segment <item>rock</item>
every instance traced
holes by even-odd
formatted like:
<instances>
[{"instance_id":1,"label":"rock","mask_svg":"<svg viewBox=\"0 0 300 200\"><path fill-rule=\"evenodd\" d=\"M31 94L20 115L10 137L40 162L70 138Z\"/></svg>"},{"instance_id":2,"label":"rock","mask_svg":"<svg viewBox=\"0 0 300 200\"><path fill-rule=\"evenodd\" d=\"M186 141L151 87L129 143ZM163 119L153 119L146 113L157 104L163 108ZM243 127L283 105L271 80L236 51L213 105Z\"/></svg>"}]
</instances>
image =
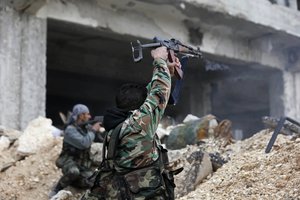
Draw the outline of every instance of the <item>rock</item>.
<instances>
[{"instance_id":1,"label":"rock","mask_svg":"<svg viewBox=\"0 0 300 200\"><path fill-rule=\"evenodd\" d=\"M183 171L178 174L174 176L176 185L175 192L177 198L183 196L192 191L196 188L198 184L202 182L205 178L213 172L211 160L209 155L198 147L194 145L195 146L189 146L184 149L178 150L169 150L169 158L171 163L179 161L177 168L183 167Z\"/></svg>"},{"instance_id":2,"label":"rock","mask_svg":"<svg viewBox=\"0 0 300 200\"><path fill-rule=\"evenodd\" d=\"M11 143L12 143L16 140L21 136L22 132L18 131L19 130L9 129L3 126L0 126L0 136L5 136L9 138L10 142Z\"/></svg>"},{"instance_id":3,"label":"rock","mask_svg":"<svg viewBox=\"0 0 300 200\"><path fill-rule=\"evenodd\" d=\"M41 117L38 117L38 118L31 121L19 139L19 144L17 150L18 154L23 155L27 155L34 154L43 149L49 148L55 144L55 139L52 134L52 126L51 128L52 121L49 119Z\"/></svg>"},{"instance_id":4,"label":"rock","mask_svg":"<svg viewBox=\"0 0 300 200\"><path fill-rule=\"evenodd\" d=\"M186 122L194 121L200 119L200 118L191 114L188 114L183 121L183 123L188 123Z\"/></svg>"},{"instance_id":5,"label":"rock","mask_svg":"<svg viewBox=\"0 0 300 200\"><path fill-rule=\"evenodd\" d=\"M214 172L221 167L226 163L228 162L228 161L221 157L220 153L216 152L218 153L209 153L210 159L212 164L213 170Z\"/></svg>"},{"instance_id":6,"label":"rock","mask_svg":"<svg viewBox=\"0 0 300 200\"><path fill-rule=\"evenodd\" d=\"M62 190L60 191L54 196L49 200L71 200L69 199L73 196L71 192L70 191Z\"/></svg>"},{"instance_id":7,"label":"rock","mask_svg":"<svg viewBox=\"0 0 300 200\"><path fill-rule=\"evenodd\" d=\"M162 124L159 124L157 129L156 132L158 136L159 139L161 140L167 136L169 136L170 133L172 129L170 127L169 129L170 125L169 127L165 128L163 128Z\"/></svg>"},{"instance_id":8,"label":"rock","mask_svg":"<svg viewBox=\"0 0 300 200\"><path fill-rule=\"evenodd\" d=\"M15 162L11 162L3 164L0 168L0 172L2 172L6 170L15 164Z\"/></svg>"},{"instance_id":9,"label":"rock","mask_svg":"<svg viewBox=\"0 0 300 200\"><path fill-rule=\"evenodd\" d=\"M178 149L186 147L186 145L190 145L197 144L198 141L205 138L211 136L208 134L213 134L214 132L213 131L217 124L216 119L216 117L212 115L207 115L199 119L193 120L189 120L185 123L177 126L173 128L171 132L165 141L166 145L168 149Z\"/></svg>"},{"instance_id":10,"label":"rock","mask_svg":"<svg viewBox=\"0 0 300 200\"><path fill-rule=\"evenodd\" d=\"M0 152L9 148L10 142L9 138L5 136L1 136L0 139Z\"/></svg>"},{"instance_id":11,"label":"rock","mask_svg":"<svg viewBox=\"0 0 300 200\"><path fill-rule=\"evenodd\" d=\"M56 127L51 125L52 134L54 137L58 137L63 135L63 130L59 129Z\"/></svg>"}]
</instances>

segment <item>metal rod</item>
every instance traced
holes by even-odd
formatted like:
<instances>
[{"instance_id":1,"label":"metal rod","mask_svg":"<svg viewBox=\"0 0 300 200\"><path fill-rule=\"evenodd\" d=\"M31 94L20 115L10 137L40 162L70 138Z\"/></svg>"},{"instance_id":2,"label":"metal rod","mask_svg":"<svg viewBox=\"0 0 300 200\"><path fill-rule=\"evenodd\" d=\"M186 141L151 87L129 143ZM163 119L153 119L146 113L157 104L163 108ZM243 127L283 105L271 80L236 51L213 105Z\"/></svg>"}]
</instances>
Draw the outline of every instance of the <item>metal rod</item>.
<instances>
[{"instance_id":1,"label":"metal rod","mask_svg":"<svg viewBox=\"0 0 300 200\"><path fill-rule=\"evenodd\" d=\"M276 127L270 140L265 151L265 153L269 153L271 151L273 144L274 144L277 137L280 131L284 125L284 123L286 119L286 117L281 117Z\"/></svg>"},{"instance_id":2,"label":"metal rod","mask_svg":"<svg viewBox=\"0 0 300 200\"><path fill-rule=\"evenodd\" d=\"M291 123L295 124L300 127L300 123L288 117L286 117L286 120L290 121Z\"/></svg>"}]
</instances>

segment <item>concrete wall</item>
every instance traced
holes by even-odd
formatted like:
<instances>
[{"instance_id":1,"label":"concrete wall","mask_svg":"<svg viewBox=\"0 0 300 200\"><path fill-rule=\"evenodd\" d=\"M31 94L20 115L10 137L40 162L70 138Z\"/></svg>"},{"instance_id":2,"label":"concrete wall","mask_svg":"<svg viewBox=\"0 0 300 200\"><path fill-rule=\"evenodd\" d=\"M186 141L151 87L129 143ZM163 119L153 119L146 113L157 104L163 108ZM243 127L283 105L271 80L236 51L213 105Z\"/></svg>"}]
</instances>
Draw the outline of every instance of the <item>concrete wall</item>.
<instances>
[{"instance_id":1,"label":"concrete wall","mask_svg":"<svg viewBox=\"0 0 300 200\"><path fill-rule=\"evenodd\" d=\"M92 27L103 32L112 32L124 35L149 39L156 35L167 38L174 37L182 41L196 46L200 46L205 55L210 55L224 62L264 68L265 67L277 68L285 72L279 79L274 78L271 84L275 84L270 90L270 99L271 113L278 115L285 114L300 120L300 108L297 104L299 99L298 95L300 78L298 74L300 67L299 55L300 39L300 13L294 9L290 9L280 5L272 4L266 0L249 0L245 1L229 0L189 0L177 1L165 0L161 1L155 0L93 0L89 1L71 0L66 1L56 0L40 0L34 1L12 0L15 11L2 4L0 12L0 83L0 103L2 114L0 114L0 123L14 128L23 128L28 121L40 115L45 115L45 102L46 66L45 62L46 50L46 19L51 18L80 24ZM208 95L210 89L206 88L202 94L193 94L191 98L196 100L191 102L191 108L207 112L211 111ZM205 107L197 105L197 99L202 102ZM287 67L294 70L287 72Z\"/></svg>"},{"instance_id":2,"label":"concrete wall","mask_svg":"<svg viewBox=\"0 0 300 200\"><path fill-rule=\"evenodd\" d=\"M93 27L105 31L110 31L125 35L130 35L150 39L155 35L166 37L175 37L185 42L195 45L199 45L204 53L213 55L227 61L234 63L239 63L263 68L268 67L278 68L284 71L291 55L291 50L300 47L300 13L295 9L291 9L281 5L273 4L269 1L265 0L250 0L246 1L226 0L202 0L190 1L188 0L176 2L166 0L162 1L151 1L147 0L137 1L123 0L125 1L109 0L80 1L76 0L65 1L53 0L37 11L37 15L81 24ZM295 113L299 113L300 111L290 112L289 103L293 100L288 96L293 96L292 87L296 90L299 89L297 83L298 77L285 75L281 80L285 80L286 85L281 94L275 93L277 86L271 86L270 92L271 96L271 112L277 115L288 114L292 117L297 117ZM288 67L299 68L299 62L298 60L289 65ZM193 101L191 104L194 109L198 107ZM295 8L295 1L293 1L290 7Z\"/></svg>"},{"instance_id":3,"label":"concrete wall","mask_svg":"<svg viewBox=\"0 0 300 200\"><path fill-rule=\"evenodd\" d=\"M0 108L1 112L0 117L0 124L13 128L22 129L27 125L29 121L40 115L45 116L45 106L46 66L45 62L46 48L46 20L37 18L34 16L26 14L21 14L6 6L1 8L0 9L0 93Z\"/></svg>"},{"instance_id":4,"label":"concrete wall","mask_svg":"<svg viewBox=\"0 0 300 200\"><path fill-rule=\"evenodd\" d=\"M271 2L276 3L279 5L285 6L291 8L295 10L298 10L297 1L298 0L271 0Z\"/></svg>"},{"instance_id":5,"label":"concrete wall","mask_svg":"<svg viewBox=\"0 0 300 200\"><path fill-rule=\"evenodd\" d=\"M300 73L298 72L284 72L283 76L284 82L284 86L283 84L284 90L283 98L284 100L285 110L284 108L285 115L293 118L299 121L300 121Z\"/></svg>"},{"instance_id":6,"label":"concrete wall","mask_svg":"<svg viewBox=\"0 0 300 200\"><path fill-rule=\"evenodd\" d=\"M66 1L52 0L36 12L38 16L52 18L81 24L126 35L131 35L151 39L156 35L168 38L175 37L185 42L190 42L196 45L200 45L204 52L227 58L242 61L251 62L271 67L283 68L284 60L281 55L282 48L286 48L299 42L300 33L299 31L300 23L299 21L300 13L294 10L279 5L273 4L266 0L250 0L246 1L226 0L219 1L215 0L208 0L186 1L175 2L166 0L162 1L132 1L102 0L84 1L72 0Z\"/></svg>"}]
</instances>

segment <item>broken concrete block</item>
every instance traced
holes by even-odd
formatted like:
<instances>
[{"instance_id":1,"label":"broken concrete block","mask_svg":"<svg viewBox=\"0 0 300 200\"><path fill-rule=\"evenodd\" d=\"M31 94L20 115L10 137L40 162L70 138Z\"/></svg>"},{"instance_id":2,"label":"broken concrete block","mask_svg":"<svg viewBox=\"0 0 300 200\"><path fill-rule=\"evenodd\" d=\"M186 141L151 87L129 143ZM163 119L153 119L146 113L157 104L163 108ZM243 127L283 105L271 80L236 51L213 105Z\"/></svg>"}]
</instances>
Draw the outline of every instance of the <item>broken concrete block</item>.
<instances>
[{"instance_id":1,"label":"broken concrete block","mask_svg":"<svg viewBox=\"0 0 300 200\"><path fill-rule=\"evenodd\" d=\"M52 126L51 128L52 121L49 119L42 117L38 117L38 118L31 121L19 139L19 144L17 149L17 153L21 155L27 155L34 154L41 150L42 149L48 148L54 145L55 143L55 139L52 134Z\"/></svg>"}]
</instances>

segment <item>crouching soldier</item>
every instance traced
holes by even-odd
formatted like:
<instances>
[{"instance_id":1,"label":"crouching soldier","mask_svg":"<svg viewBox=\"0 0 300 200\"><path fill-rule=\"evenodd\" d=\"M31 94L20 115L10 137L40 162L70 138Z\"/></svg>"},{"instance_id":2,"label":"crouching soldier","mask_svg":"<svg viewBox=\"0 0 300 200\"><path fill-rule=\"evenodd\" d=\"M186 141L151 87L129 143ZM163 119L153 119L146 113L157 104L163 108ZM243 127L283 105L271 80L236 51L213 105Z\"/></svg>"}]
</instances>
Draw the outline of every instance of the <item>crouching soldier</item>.
<instances>
[{"instance_id":1,"label":"crouching soldier","mask_svg":"<svg viewBox=\"0 0 300 200\"><path fill-rule=\"evenodd\" d=\"M91 117L88 107L82 104L78 104L73 107L72 114L70 118L67 126L64 132L64 135L62 151L57 160L56 161L56 166L62 170L63 176L59 180L52 190L49 195L51 197L55 195L59 191L68 186L74 186L74 187L86 189L92 186L92 182L88 179L92 174L93 172L91 168L92 162L89 154L91 146L95 138L95 132L100 129L100 122L92 125L87 124Z\"/></svg>"}]
</instances>

